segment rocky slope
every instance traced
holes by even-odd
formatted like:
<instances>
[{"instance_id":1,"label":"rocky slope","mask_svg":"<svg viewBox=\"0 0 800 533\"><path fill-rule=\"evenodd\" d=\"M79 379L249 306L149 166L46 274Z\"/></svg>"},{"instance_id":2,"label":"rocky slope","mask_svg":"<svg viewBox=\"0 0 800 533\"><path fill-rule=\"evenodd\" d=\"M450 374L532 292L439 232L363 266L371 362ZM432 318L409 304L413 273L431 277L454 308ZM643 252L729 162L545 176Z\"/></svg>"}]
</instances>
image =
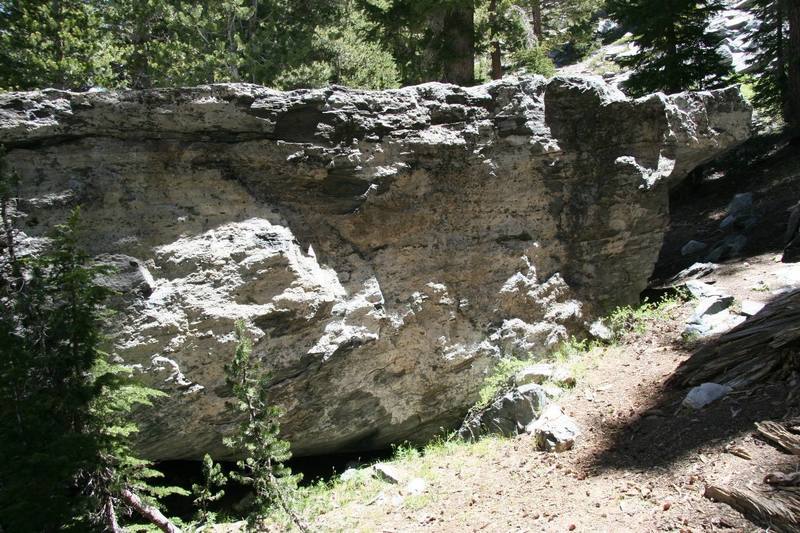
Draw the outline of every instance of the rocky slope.
<instances>
[{"instance_id":1,"label":"rocky slope","mask_svg":"<svg viewBox=\"0 0 800 533\"><path fill-rule=\"evenodd\" d=\"M220 458L227 454L220 440L234 426L222 369L234 349L233 321L244 319L256 341L255 351L272 372L273 400L287 410L282 425L296 455L379 447L394 441L420 441L457 422L475 399L485 373L501 353L543 350L612 306L635 301L653 269L667 222L668 189L697 165L747 138L751 112L735 89L630 100L595 78L522 78L467 89L435 83L386 92L359 92L339 88L281 93L253 85L226 85L147 92L99 93L36 92L0 94L0 138L22 179L18 209L27 248L35 249L48 229L79 203L88 229L84 243L92 253L120 268L108 282L120 290L115 352L171 395L145 417L140 446L154 459L196 458L208 450Z\"/></svg>"}]
</instances>

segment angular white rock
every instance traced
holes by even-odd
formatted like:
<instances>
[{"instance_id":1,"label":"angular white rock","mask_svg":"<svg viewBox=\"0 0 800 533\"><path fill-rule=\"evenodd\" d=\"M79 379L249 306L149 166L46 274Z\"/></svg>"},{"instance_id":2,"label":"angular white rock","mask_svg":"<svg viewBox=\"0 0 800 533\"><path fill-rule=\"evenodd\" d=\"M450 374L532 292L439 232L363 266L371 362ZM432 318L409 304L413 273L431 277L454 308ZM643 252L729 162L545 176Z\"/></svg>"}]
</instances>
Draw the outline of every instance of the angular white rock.
<instances>
[{"instance_id":1,"label":"angular white rock","mask_svg":"<svg viewBox=\"0 0 800 533\"><path fill-rule=\"evenodd\" d=\"M574 445L581 432L576 422L570 417L566 415L558 405L551 403L544 410L540 417L526 427L526 432L530 434L537 448L544 451L550 451L561 452L571 449Z\"/></svg>"}]
</instances>

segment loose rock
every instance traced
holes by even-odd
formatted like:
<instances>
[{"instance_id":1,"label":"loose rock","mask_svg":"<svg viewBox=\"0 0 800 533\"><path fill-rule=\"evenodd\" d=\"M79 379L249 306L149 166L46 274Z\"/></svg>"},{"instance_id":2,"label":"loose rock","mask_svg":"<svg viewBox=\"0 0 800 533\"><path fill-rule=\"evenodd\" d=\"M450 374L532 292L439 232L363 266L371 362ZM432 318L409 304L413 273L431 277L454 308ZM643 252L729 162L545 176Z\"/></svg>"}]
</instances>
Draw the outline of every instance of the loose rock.
<instances>
[{"instance_id":1,"label":"loose rock","mask_svg":"<svg viewBox=\"0 0 800 533\"><path fill-rule=\"evenodd\" d=\"M581 432L577 424L571 417L567 416L557 404L550 404L544 410L540 418L528 425L525 431L531 435L537 450L561 452L571 449Z\"/></svg>"},{"instance_id":2,"label":"loose rock","mask_svg":"<svg viewBox=\"0 0 800 533\"><path fill-rule=\"evenodd\" d=\"M731 387L714 383L703 383L702 385L692 388L682 403L686 406L695 409L700 409L713 402L725 396L733 390Z\"/></svg>"},{"instance_id":3,"label":"loose rock","mask_svg":"<svg viewBox=\"0 0 800 533\"><path fill-rule=\"evenodd\" d=\"M407 480L409 476L399 468L393 465L385 463L377 463L371 467L373 476L374 477L383 481L394 484L402 484Z\"/></svg>"},{"instance_id":4,"label":"loose rock","mask_svg":"<svg viewBox=\"0 0 800 533\"><path fill-rule=\"evenodd\" d=\"M471 440L487 434L495 434L511 436L524 432L527 425L538 418L549 401L543 388L536 384L528 384L516 388L508 392L485 408L468 416L459 431L459 437Z\"/></svg>"},{"instance_id":5,"label":"loose rock","mask_svg":"<svg viewBox=\"0 0 800 533\"><path fill-rule=\"evenodd\" d=\"M693 240L689 240L681 249L681 253L683 256L692 255L700 252L706 249L708 245L704 242Z\"/></svg>"}]
</instances>

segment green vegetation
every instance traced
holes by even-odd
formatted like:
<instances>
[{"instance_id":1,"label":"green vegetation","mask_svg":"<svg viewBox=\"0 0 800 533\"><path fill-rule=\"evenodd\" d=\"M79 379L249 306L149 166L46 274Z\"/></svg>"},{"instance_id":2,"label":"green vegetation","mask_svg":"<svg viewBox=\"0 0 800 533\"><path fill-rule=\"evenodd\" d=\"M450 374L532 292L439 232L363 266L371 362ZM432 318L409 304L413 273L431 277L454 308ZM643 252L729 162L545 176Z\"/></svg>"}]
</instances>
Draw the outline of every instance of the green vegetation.
<instances>
[{"instance_id":1,"label":"green vegetation","mask_svg":"<svg viewBox=\"0 0 800 533\"><path fill-rule=\"evenodd\" d=\"M625 27L631 29L640 52L632 56L619 58L620 65L635 70L624 86L633 95L642 95L657 91L676 93L684 90L719 87L729 81L731 73L717 49L722 39L708 31L709 20L723 8L718 0L705 0L698 2L691 0L607 0L608 13Z\"/></svg>"},{"instance_id":2,"label":"green vegetation","mask_svg":"<svg viewBox=\"0 0 800 533\"><path fill-rule=\"evenodd\" d=\"M308 527L296 509L294 499L299 476L293 475L282 463L290 458L289 443L278 438L280 410L267 402L269 388L266 375L252 355L252 342L247 333L244 323L239 321L236 326L237 347L232 361L226 368L226 377L235 399L234 407L241 412L244 418L235 434L225 440L225 444L243 458L237 462L238 472L232 473L235 480L250 487L253 492L252 508L248 515L248 529L257 531L276 506L289 517L294 526L303 531L307 531Z\"/></svg>"},{"instance_id":3,"label":"green vegetation","mask_svg":"<svg viewBox=\"0 0 800 533\"><path fill-rule=\"evenodd\" d=\"M613 311L606 320L610 327L617 337L629 332L637 334L645 333L648 327L654 322L668 317L670 313L692 297L685 291L677 291L674 295L668 296L657 301L646 300L638 306L624 306Z\"/></svg>"},{"instance_id":4,"label":"green vegetation","mask_svg":"<svg viewBox=\"0 0 800 533\"><path fill-rule=\"evenodd\" d=\"M556 70L553 62L544 48L540 46L527 48L515 53L513 57L514 61L516 67L521 69L530 74L539 74L548 77L553 76Z\"/></svg>"},{"instance_id":5,"label":"green vegetation","mask_svg":"<svg viewBox=\"0 0 800 533\"><path fill-rule=\"evenodd\" d=\"M216 514L209 509L211 505L221 499L226 493L220 488L227 484L227 478L222 469L221 465L214 462L210 455L205 454L202 462L203 484L192 484L192 492L195 497L194 502L197 512L197 522L201 525L210 524L216 522Z\"/></svg>"},{"instance_id":6,"label":"green vegetation","mask_svg":"<svg viewBox=\"0 0 800 533\"><path fill-rule=\"evenodd\" d=\"M553 350L543 357L532 354L529 358L508 357L500 359L490 375L484 380L475 408L479 409L487 406L505 390L511 387L513 376L527 366L543 362L554 362L568 369L573 377L577 380L588 370L590 353L600 357L607 345L600 341L573 337L562 342ZM615 309L604 321L610 327L615 336L615 342L630 333L643 334L655 322L667 317L684 302L690 298L687 292L680 291L675 294L654 302L646 301L637 306L626 306Z\"/></svg>"},{"instance_id":7,"label":"green vegetation","mask_svg":"<svg viewBox=\"0 0 800 533\"><path fill-rule=\"evenodd\" d=\"M754 70L748 79L752 84L752 103L769 118L781 118L787 123L800 127L800 95L795 93L800 87L796 87L798 80L791 81L800 74L800 69L795 65L796 70L792 73L791 23L786 24L790 17L789 10L798 8L780 0L753 0L749 8L758 23L750 34L751 46L753 53L749 66ZM800 51L794 50L794 62ZM795 33L800 32L799 28L794 28Z\"/></svg>"},{"instance_id":8,"label":"green vegetation","mask_svg":"<svg viewBox=\"0 0 800 533\"><path fill-rule=\"evenodd\" d=\"M0 269L0 349L0 435L0 454L4 459L0 467L0 523L10 531L76 530L81 531L118 527L119 515L134 511L155 511L155 499L184 490L153 486L150 480L162 476L148 462L137 457L131 449L131 436L138 430L130 415L137 406L149 406L152 400L164 394L135 382L128 367L116 363L101 347L107 342L102 332L107 315L102 306L111 291L95 283L97 276L108 273L108 269L92 265L78 245L79 211L75 209L66 223L55 227L48 247L38 256L19 257L16 248L16 230L13 225L12 174L4 167L0 187L5 246Z\"/></svg>"}]
</instances>

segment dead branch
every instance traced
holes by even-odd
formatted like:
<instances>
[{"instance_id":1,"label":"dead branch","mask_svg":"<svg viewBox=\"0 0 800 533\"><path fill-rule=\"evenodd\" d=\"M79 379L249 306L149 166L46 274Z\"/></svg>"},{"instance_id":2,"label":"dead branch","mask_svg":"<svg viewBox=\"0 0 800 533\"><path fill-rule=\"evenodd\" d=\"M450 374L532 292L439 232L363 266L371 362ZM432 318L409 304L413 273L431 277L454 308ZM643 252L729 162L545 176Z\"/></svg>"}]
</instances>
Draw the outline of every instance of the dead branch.
<instances>
[{"instance_id":1,"label":"dead branch","mask_svg":"<svg viewBox=\"0 0 800 533\"><path fill-rule=\"evenodd\" d=\"M763 437L789 453L800 456L800 436L791 432L782 424L772 421L765 421L755 424L757 432Z\"/></svg>"},{"instance_id":2,"label":"dead branch","mask_svg":"<svg viewBox=\"0 0 800 533\"><path fill-rule=\"evenodd\" d=\"M158 528L165 533L182 533L181 529L176 526L157 509L144 503L139 497L128 489L123 489L121 496L122 500L139 513L143 517Z\"/></svg>"}]
</instances>

